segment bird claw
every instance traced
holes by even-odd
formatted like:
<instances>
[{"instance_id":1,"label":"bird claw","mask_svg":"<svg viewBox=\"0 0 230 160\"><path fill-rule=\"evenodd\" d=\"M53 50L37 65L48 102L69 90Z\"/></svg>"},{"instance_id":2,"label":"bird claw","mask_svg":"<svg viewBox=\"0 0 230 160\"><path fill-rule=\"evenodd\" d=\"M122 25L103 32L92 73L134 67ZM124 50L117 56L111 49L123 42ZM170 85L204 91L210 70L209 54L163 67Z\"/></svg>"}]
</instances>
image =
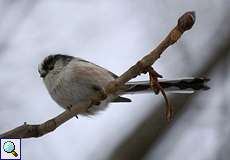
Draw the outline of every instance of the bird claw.
<instances>
[{"instance_id":1,"label":"bird claw","mask_svg":"<svg viewBox=\"0 0 230 160\"><path fill-rule=\"evenodd\" d=\"M66 109L71 112L72 105L68 106L67 105ZM74 116L78 119L78 115Z\"/></svg>"},{"instance_id":2,"label":"bird claw","mask_svg":"<svg viewBox=\"0 0 230 160\"><path fill-rule=\"evenodd\" d=\"M71 111L72 105L68 106L65 108L69 111Z\"/></svg>"}]
</instances>

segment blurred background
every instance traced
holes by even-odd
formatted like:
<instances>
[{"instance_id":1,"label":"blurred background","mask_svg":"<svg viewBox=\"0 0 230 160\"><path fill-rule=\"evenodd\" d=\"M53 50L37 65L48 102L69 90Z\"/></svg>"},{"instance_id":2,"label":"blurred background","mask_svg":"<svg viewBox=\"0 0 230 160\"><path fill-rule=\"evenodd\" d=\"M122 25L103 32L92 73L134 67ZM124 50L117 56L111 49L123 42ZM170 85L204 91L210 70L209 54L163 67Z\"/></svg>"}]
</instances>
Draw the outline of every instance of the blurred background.
<instances>
[{"instance_id":1,"label":"blurred background","mask_svg":"<svg viewBox=\"0 0 230 160\"><path fill-rule=\"evenodd\" d=\"M190 95L169 94L169 97L174 107L176 113L172 122L166 123L164 116L165 104L161 95L148 94L126 95L134 102L125 104L111 104L106 110L91 118L79 116L79 119L73 118L56 130L42 137L22 140L22 156L24 160L72 159L85 160L151 160L155 159L166 160L228 160L230 155L230 128L229 124L230 116L230 55L230 4L228 0L195 0L191 1L173 0L114 0L110 1L104 0L93 1L75 0L60 1L56 0L0 0L0 71L1 75L0 82L0 134L26 122L33 124L39 124L59 114L64 111L50 98L37 71L37 67L44 57L50 54L57 53L68 54L86 59L106 68L119 75L126 70L157 45L176 24L177 20L185 11L196 10L197 20L192 30L185 33L179 41L168 49L154 65L155 69L167 79L192 76L203 76L211 78L209 84L211 90ZM146 80L148 76L142 75L136 80Z\"/></svg>"}]
</instances>

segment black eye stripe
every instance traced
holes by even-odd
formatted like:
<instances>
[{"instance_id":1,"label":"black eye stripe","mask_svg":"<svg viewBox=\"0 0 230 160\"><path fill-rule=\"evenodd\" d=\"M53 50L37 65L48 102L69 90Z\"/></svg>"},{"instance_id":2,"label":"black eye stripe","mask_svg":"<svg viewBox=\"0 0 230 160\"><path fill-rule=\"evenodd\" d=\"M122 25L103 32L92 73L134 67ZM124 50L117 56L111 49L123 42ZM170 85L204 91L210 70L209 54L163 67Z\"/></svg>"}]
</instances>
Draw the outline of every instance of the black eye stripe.
<instances>
[{"instance_id":1,"label":"black eye stripe","mask_svg":"<svg viewBox=\"0 0 230 160\"><path fill-rule=\"evenodd\" d=\"M44 64L45 65L49 65L53 60L54 62L54 56L51 55L49 56L46 58L45 57Z\"/></svg>"},{"instance_id":2,"label":"black eye stripe","mask_svg":"<svg viewBox=\"0 0 230 160\"><path fill-rule=\"evenodd\" d=\"M61 59L63 59L63 62L65 65L69 63L74 57L72 56L65 55L59 54L55 54L57 55L50 55L45 58L43 62L42 67L44 70L52 70L54 66L54 65L56 62L57 61Z\"/></svg>"}]
</instances>

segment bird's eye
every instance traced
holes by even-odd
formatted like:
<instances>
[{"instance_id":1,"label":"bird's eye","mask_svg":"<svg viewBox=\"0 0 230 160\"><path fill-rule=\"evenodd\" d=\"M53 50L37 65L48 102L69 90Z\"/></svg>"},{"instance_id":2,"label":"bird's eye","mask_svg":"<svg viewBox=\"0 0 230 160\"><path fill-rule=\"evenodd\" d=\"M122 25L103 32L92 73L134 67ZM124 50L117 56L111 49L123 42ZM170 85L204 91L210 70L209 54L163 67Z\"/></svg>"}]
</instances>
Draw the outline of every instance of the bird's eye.
<instances>
[{"instance_id":1,"label":"bird's eye","mask_svg":"<svg viewBox=\"0 0 230 160\"><path fill-rule=\"evenodd\" d=\"M50 65L48 69L51 70L55 69L54 68L54 65Z\"/></svg>"}]
</instances>

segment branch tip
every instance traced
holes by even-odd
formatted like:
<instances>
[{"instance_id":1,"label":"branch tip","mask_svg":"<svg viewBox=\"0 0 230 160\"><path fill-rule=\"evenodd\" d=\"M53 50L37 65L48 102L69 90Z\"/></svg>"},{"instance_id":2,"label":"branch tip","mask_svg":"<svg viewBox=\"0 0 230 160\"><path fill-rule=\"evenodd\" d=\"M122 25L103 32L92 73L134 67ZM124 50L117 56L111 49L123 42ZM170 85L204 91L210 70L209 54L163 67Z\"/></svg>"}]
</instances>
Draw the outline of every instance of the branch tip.
<instances>
[{"instance_id":1,"label":"branch tip","mask_svg":"<svg viewBox=\"0 0 230 160\"><path fill-rule=\"evenodd\" d=\"M177 25L179 29L182 33L190 29L191 29L195 22L196 18L196 16L195 11L191 11L187 12L181 16L178 20L178 24Z\"/></svg>"}]
</instances>

